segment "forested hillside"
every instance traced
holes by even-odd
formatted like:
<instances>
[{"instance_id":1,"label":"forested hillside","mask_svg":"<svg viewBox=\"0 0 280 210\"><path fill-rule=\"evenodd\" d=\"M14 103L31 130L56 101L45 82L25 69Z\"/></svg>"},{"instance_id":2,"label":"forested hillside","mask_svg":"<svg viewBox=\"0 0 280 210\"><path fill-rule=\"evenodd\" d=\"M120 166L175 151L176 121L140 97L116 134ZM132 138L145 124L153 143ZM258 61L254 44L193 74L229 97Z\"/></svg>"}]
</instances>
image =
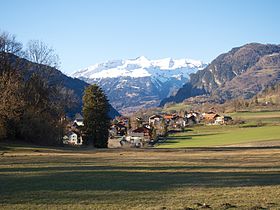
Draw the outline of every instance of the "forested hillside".
<instances>
[{"instance_id":1,"label":"forested hillside","mask_svg":"<svg viewBox=\"0 0 280 210\"><path fill-rule=\"evenodd\" d=\"M209 95L211 99L214 99L218 102L223 102L226 100L241 97L247 99L251 98L268 87L275 84L280 81L280 46L278 45L250 43L240 47L234 48L227 53L221 54L215 59L204 69L190 76L190 82L180 89L174 97L167 98L161 102L161 106L169 102L181 102L185 99L194 96L205 94Z\"/></svg>"}]
</instances>

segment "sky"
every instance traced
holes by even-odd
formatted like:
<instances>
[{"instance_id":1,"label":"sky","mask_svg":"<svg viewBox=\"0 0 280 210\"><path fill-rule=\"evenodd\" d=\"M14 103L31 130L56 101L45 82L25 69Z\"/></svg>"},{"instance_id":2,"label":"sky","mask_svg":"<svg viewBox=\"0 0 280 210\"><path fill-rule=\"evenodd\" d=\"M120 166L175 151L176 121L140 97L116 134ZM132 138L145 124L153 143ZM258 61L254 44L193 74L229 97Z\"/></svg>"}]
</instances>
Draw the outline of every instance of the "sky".
<instances>
[{"instance_id":1,"label":"sky","mask_svg":"<svg viewBox=\"0 0 280 210\"><path fill-rule=\"evenodd\" d=\"M30 40L41 40L55 49L61 60L61 71L68 74L91 65L109 60L136 58L142 55L150 59L156 59L169 57L176 58L188 58L200 60L204 62L210 62L220 54L228 51L232 48L253 42L280 44L280 29L279 25L280 15L280 0L275 0L0 0L0 30L15 34L18 40L25 44Z\"/></svg>"}]
</instances>

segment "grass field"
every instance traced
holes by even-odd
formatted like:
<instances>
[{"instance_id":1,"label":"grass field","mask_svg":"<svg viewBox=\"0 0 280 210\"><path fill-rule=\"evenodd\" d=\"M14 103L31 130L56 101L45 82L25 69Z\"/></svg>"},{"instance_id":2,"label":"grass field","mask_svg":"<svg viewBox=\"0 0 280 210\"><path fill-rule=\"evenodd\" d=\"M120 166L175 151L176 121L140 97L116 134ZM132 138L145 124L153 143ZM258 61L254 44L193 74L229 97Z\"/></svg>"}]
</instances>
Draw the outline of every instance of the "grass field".
<instances>
[{"instance_id":1,"label":"grass field","mask_svg":"<svg viewBox=\"0 0 280 210\"><path fill-rule=\"evenodd\" d=\"M239 117L249 122L243 126L197 126L183 133L177 133L170 136L166 142L153 149L109 149L99 150L88 148L49 148L0 143L0 209L120 209L189 209L202 209L208 205L213 209L246 209L250 210L265 209L280 209L280 141L279 112L267 113L234 113L233 117ZM246 127L258 123L260 119L265 121L265 125L260 127ZM255 147L242 147L248 144ZM167 148L185 148L183 149L165 149Z\"/></svg>"},{"instance_id":2,"label":"grass field","mask_svg":"<svg viewBox=\"0 0 280 210\"><path fill-rule=\"evenodd\" d=\"M280 123L280 111L266 111L268 112L263 111L261 112L242 112L232 113L229 115L236 119L237 118L241 118L239 119L245 120L249 122L253 122L260 121L264 123Z\"/></svg>"},{"instance_id":3,"label":"grass field","mask_svg":"<svg viewBox=\"0 0 280 210\"><path fill-rule=\"evenodd\" d=\"M227 209L231 206L235 206L239 209L259 209L263 208L280 209L280 149L252 149L200 150L161 150L157 149L135 150L78 150L52 149L17 147L6 148L2 146L0 160L0 209L189 209L202 209L201 204L205 203L213 209Z\"/></svg>"},{"instance_id":4,"label":"grass field","mask_svg":"<svg viewBox=\"0 0 280 210\"><path fill-rule=\"evenodd\" d=\"M254 142L261 141L275 141L279 140L280 145L280 126L274 126L252 127L247 127L241 128L237 126L212 126L200 126L194 127L185 132L181 133L176 133L169 136L165 142L158 145L157 148L173 148L196 147L223 146Z\"/></svg>"},{"instance_id":5,"label":"grass field","mask_svg":"<svg viewBox=\"0 0 280 210\"><path fill-rule=\"evenodd\" d=\"M185 132L181 132L169 135L169 137L162 143L157 146L159 148L175 148L198 147L225 146L234 145L257 145L267 144L264 142L272 142L272 140L274 144L280 145L280 111L276 111L272 112L244 112L232 113L229 115L236 119L244 120L246 123L241 125L223 126L217 125L195 126L189 129ZM260 124L261 126L257 126Z\"/></svg>"}]
</instances>

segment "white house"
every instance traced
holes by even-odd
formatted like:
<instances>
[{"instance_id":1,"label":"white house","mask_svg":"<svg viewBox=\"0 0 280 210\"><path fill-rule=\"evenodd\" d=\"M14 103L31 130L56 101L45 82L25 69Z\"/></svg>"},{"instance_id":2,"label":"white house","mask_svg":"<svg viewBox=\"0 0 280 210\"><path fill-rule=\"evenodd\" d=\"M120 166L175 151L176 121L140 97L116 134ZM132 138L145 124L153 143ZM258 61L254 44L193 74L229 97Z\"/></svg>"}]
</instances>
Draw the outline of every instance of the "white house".
<instances>
[{"instance_id":1,"label":"white house","mask_svg":"<svg viewBox=\"0 0 280 210\"><path fill-rule=\"evenodd\" d=\"M163 119L163 117L159 115L153 115L149 117L149 125L153 125L153 126L160 123Z\"/></svg>"},{"instance_id":2,"label":"white house","mask_svg":"<svg viewBox=\"0 0 280 210\"><path fill-rule=\"evenodd\" d=\"M84 126L83 120L77 119L74 120L74 125L76 125L80 127Z\"/></svg>"},{"instance_id":3,"label":"white house","mask_svg":"<svg viewBox=\"0 0 280 210\"><path fill-rule=\"evenodd\" d=\"M79 127L80 127L84 126L83 119L83 118L80 114L76 114L74 122L74 126L75 125Z\"/></svg>"},{"instance_id":4,"label":"white house","mask_svg":"<svg viewBox=\"0 0 280 210\"><path fill-rule=\"evenodd\" d=\"M214 124L219 125L228 124L231 120L232 122L232 118L229 116L218 116L220 117L216 117Z\"/></svg>"},{"instance_id":5,"label":"white house","mask_svg":"<svg viewBox=\"0 0 280 210\"><path fill-rule=\"evenodd\" d=\"M83 141L82 142L82 137L80 136L76 133L71 131L72 132L67 133L63 138L63 142L64 144L75 145L82 145Z\"/></svg>"}]
</instances>

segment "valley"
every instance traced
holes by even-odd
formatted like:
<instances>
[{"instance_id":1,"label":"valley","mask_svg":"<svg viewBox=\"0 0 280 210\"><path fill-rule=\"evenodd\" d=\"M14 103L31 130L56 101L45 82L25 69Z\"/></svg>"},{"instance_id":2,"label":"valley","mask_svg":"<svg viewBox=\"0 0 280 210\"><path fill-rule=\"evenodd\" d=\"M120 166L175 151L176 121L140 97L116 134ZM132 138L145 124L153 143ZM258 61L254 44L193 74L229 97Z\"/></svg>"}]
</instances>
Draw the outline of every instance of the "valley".
<instances>
[{"instance_id":1,"label":"valley","mask_svg":"<svg viewBox=\"0 0 280 210\"><path fill-rule=\"evenodd\" d=\"M181 210L280 210L280 11L280 0L213 0L209 1L179 0L166 1L134 0L69 1L1 0L0 23L0 210Z\"/></svg>"}]
</instances>

